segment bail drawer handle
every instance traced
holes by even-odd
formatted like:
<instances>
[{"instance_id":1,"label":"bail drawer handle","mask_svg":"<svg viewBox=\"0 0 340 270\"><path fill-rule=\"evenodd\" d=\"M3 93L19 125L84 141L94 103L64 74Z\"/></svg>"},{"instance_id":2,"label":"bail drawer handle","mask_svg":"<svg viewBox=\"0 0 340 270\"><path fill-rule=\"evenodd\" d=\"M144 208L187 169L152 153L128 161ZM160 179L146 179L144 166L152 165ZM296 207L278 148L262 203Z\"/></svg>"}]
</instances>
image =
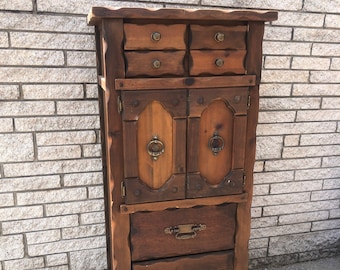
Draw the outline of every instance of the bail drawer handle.
<instances>
[{"instance_id":1,"label":"bail drawer handle","mask_svg":"<svg viewBox=\"0 0 340 270\"><path fill-rule=\"evenodd\" d=\"M198 232L206 229L206 225L204 224L186 224L182 225L179 225L168 227L164 229L164 233L174 235L177 240L183 240L192 239L196 237Z\"/></svg>"}]
</instances>

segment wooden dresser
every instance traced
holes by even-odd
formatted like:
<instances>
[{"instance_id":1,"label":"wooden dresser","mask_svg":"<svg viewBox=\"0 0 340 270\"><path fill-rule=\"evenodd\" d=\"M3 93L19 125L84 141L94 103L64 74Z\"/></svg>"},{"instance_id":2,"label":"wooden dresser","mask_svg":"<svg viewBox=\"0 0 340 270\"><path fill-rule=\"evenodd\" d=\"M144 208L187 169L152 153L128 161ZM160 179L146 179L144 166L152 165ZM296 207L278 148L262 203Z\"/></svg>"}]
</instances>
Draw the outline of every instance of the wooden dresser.
<instances>
[{"instance_id":1,"label":"wooden dresser","mask_svg":"<svg viewBox=\"0 0 340 270\"><path fill-rule=\"evenodd\" d=\"M240 270L248 269L248 243L250 231L250 209L252 196L255 137L258 109L258 94L261 70L264 22L275 20L278 13L271 11L236 10L197 10L163 9L155 10L131 8L112 9L101 7L93 7L88 17L88 23L95 26L96 34L97 64L102 135L109 269L124 270Z\"/></svg>"}]
</instances>

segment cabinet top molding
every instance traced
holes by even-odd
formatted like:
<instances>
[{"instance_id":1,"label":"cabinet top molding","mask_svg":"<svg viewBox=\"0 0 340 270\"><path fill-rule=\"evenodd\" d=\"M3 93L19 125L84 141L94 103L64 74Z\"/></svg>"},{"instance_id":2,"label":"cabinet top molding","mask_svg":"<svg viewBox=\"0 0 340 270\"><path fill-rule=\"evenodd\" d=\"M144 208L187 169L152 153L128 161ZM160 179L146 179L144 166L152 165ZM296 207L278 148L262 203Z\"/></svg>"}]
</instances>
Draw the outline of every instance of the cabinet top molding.
<instances>
[{"instance_id":1,"label":"cabinet top molding","mask_svg":"<svg viewBox=\"0 0 340 270\"><path fill-rule=\"evenodd\" d=\"M97 25L101 20L108 19L121 19L125 18L130 19L158 19L167 20L172 19L183 20L226 21L272 21L277 20L278 15L277 11L265 10L255 10L219 9L157 9L135 8L120 8L98 7L92 7L87 18L88 25Z\"/></svg>"}]
</instances>

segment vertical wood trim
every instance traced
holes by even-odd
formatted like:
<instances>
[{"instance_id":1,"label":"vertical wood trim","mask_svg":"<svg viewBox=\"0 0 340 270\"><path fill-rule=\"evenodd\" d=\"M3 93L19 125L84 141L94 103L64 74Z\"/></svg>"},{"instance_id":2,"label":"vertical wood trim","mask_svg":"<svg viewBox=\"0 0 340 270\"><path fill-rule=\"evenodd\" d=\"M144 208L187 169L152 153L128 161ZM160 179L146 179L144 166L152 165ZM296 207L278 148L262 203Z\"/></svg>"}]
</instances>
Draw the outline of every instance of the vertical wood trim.
<instances>
[{"instance_id":1,"label":"vertical wood trim","mask_svg":"<svg viewBox=\"0 0 340 270\"><path fill-rule=\"evenodd\" d=\"M244 160L246 153L245 149L246 145L246 136L247 120L247 116L236 116L234 122L233 140L232 165L232 169L243 169L244 167Z\"/></svg>"},{"instance_id":2,"label":"vertical wood trim","mask_svg":"<svg viewBox=\"0 0 340 270\"><path fill-rule=\"evenodd\" d=\"M124 139L123 143L124 153L124 162L125 160L124 169L124 178L134 177L138 177L138 168L137 147L137 125L136 121L124 121L123 124L123 135Z\"/></svg>"}]
</instances>

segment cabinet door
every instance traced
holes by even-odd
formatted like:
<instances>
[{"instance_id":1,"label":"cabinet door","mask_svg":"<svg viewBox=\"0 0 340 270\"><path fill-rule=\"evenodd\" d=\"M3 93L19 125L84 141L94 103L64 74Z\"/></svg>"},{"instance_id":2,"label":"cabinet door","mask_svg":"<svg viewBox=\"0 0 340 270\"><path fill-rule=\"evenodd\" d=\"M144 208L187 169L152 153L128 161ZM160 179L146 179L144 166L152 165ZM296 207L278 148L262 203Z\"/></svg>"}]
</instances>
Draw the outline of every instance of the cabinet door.
<instances>
[{"instance_id":1,"label":"cabinet door","mask_svg":"<svg viewBox=\"0 0 340 270\"><path fill-rule=\"evenodd\" d=\"M248 88L222 88L220 89L211 89L193 90L189 92L189 99L188 138L188 161L187 198L215 196L242 193L243 188L244 163L246 134L247 112Z\"/></svg>"},{"instance_id":2,"label":"cabinet door","mask_svg":"<svg viewBox=\"0 0 340 270\"><path fill-rule=\"evenodd\" d=\"M161 90L159 91L130 91L122 93L123 113L122 117L123 122L124 152L124 169L125 203L129 204L179 199L183 199L185 195L186 151L186 90Z\"/></svg>"}]
</instances>

